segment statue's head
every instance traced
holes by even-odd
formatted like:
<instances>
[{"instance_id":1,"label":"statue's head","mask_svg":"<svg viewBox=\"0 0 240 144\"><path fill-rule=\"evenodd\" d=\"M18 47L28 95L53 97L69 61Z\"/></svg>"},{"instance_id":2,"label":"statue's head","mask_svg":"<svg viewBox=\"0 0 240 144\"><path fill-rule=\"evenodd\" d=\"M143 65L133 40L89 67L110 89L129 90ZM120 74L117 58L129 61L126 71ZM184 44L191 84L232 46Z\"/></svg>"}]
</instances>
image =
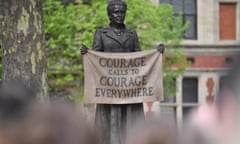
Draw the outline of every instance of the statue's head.
<instances>
[{"instance_id":1,"label":"statue's head","mask_svg":"<svg viewBox=\"0 0 240 144\"><path fill-rule=\"evenodd\" d=\"M117 24L122 24L124 23L125 15L127 10L127 6L126 2L122 1L112 0L108 3L107 10L108 16L111 22Z\"/></svg>"}]
</instances>

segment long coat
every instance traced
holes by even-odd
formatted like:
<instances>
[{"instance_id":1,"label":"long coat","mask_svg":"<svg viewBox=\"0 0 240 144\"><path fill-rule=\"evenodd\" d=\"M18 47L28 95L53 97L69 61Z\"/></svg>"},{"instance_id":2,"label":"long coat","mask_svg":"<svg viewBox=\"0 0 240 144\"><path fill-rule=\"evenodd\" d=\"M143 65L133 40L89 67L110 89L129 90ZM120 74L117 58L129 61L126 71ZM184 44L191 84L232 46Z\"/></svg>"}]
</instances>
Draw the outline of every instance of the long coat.
<instances>
[{"instance_id":1,"label":"long coat","mask_svg":"<svg viewBox=\"0 0 240 144\"><path fill-rule=\"evenodd\" d=\"M95 119L96 128L99 134L99 140L100 144L120 144L124 143L124 135L126 132L128 126L132 125L137 119L144 118L143 106L142 102L138 104L123 104L119 105L103 104L97 104ZM120 34L113 29L109 26L103 28L97 29L94 38L93 46L93 50L103 52L111 52L115 53L120 52L133 52L140 51L139 43L138 38L136 31L126 28Z\"/></svg>"}]
</instances>

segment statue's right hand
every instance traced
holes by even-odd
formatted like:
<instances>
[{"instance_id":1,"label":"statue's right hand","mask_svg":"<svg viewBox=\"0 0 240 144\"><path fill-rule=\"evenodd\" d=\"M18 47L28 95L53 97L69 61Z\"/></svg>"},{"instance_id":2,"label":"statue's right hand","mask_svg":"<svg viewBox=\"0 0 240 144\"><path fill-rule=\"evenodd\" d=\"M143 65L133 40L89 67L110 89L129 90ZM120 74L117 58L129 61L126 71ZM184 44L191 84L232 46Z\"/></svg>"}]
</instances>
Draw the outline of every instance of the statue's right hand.
<instances>
[{"instance_id":1,"label":"statue's right hand","mask_svg":"<svg viewBox=\"0 0 240 144\"><path fill-rule=\"evenodd\" d=\"M87 46L83 44L80 50L81 54L83 55L87 53L88 51L88 47Z\"/></svg>"}]
</instances>

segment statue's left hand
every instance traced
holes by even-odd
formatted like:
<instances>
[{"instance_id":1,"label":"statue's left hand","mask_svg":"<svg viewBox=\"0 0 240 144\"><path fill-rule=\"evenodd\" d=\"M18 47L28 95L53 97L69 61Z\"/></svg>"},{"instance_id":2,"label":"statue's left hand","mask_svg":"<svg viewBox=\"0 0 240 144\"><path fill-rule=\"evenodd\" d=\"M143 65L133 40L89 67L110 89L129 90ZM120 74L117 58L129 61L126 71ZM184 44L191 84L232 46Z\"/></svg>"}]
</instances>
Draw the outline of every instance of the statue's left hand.
<instances>
[{"instance_id":1,"label":"statue's left hand","mask_svg":"<svg viewBox=\"0 0 240 144\"><path fill-rule=\"evenodd\" d=\"M157 47L158 51L163 54L165 50L165 45L162 43L160 43Z\"/></svg>"},{"instance_id":2,"label":"statue's left hand","mask_svg":"<svg viewBox=\"0 0 240 144\"><path fill-rule=\"evenodd\" d=\"M83 55L87 53L88 51L88 47L83 44L80 50L81 54Z\"/></svg>"}]
</instances>

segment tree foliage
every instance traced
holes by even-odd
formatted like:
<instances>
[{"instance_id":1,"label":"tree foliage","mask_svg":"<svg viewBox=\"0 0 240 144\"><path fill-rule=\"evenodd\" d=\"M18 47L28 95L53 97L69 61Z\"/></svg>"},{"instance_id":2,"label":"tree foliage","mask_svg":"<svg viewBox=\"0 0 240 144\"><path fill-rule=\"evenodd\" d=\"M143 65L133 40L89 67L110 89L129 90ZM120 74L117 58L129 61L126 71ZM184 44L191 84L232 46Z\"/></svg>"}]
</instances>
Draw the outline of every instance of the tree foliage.
<instances>
[{"instance_id":1,"label":"tree foliage","mask_svg":"<svg viewBox=\"0 0 240 144\"><path fill-rule=\"evenodd\" d=\"M74 81L78 83L83 77L81 72L83 68L79 50L82 43L91 48L94 34L96 29L103 26L108 25L109 21L106 13L107 0L92 0L90 3L86 4L81 1L77 4L72 3L65 5L59 0L45 0L44 7L45 32L46 36L48 55L48 65L50 72L59 73L63 75L53 76L56 80L55 84L62 85L62 86ZM166 4L162 4L158 6L154 6L149 0L127 0L128 8L125 22L127 26L137 31L139 38L141 48L145 50L155 48L158 43L162 42L168 45L166 49L171 56L165 63L164 68L165 75L164 80L165 90L168 92L175 92L175 87L169 82L183 72L185 66L181 66L180 68L173 71L170 67L180 61L182 54L180 48L175 47L171 47L171 45L177 45L181 42L184 31L188 25L186 23L183 27L181 16L174 16L172 7ZM50 79L53 77L52 73L49 73Z\"/></svg>"}]
</instances>

